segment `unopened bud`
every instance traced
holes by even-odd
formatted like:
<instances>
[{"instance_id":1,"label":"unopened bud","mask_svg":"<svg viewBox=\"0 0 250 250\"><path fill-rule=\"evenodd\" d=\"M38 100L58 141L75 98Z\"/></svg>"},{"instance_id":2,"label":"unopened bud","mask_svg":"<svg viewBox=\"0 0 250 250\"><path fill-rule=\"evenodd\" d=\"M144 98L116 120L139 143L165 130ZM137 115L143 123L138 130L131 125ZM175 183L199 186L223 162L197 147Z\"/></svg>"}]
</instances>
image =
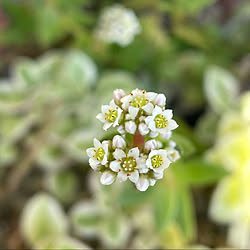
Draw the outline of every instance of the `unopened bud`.
<instances>
[{"instance_id":1,"label":"unopened bud","mask_svg":"<svg viewBox=\"0 0 250 250\"><path fill-rule=\"evenodd\" d=\"M165 106L166 104L166 98L164 94L159 94L156 96L155 103L156 105L161 106Z\"/></svg>"},{"instance_id":2,"label":"unopened bud","mask_svg":"<svg viewBox=\"0 0 250 250\"><path fill-rule=\"evenodd\" d=\"M117 89L113 91L113 96L114 100L117 105L121 104L121 97L122 99L125 95L126 97L126 94L124 90L122 89Z\"/></svg>"},{"instance_id":3,"label":"unopened bud","mask_svg":"<svg viewBox=\"0 0 250 250\"><path fill-rule=\"evenodd\" d=\"M114 136L112 143L113 143L113 147L118 148L124 148L126 145L126 143L123 137L119 135L115 135L117 136Z\"/></svg>"},{"instance_id":4,"label":"unopened bud","mask_svg":"<svg viewBox=\"0 0 250 250\"><path fill-rule=\"evenodd\" d=\"M149 129L147 125L144 123L140 123L139 126L139 128L138 128L141 135L144 136L149 133Z\"/></svg>"},{"instance_id":5,"label":"unopened bud","mask_svg":"<svg viewBox=\"0 0 250 250\"><path fill-rule=\"evenodd\" d=\"M125 128L126 132L131 133L129 134L134 134L136 131L136 127L137 129L136 123L132 121L129 121L125 123Z\"/></svg>"},{"instance_id":6,"label":"unopened bud","mask_svg":"<svg viewBox=\"0 0 250 250\"><path fill-rule=\"evenodd\" d=\"M153 140L150 140L146 142L144 147L147 152L150 152L152 150L157 149L158 144L156 140L155 139L151 139Z\"/></svg>"}]
</instances>

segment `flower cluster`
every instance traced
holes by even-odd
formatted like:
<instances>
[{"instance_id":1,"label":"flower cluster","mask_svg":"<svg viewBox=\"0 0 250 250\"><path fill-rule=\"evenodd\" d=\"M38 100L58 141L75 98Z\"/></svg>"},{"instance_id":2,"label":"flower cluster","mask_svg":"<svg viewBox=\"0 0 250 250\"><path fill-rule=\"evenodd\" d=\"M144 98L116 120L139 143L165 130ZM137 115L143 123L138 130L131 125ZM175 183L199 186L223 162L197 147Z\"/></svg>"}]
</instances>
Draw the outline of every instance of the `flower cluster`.
<instances>
[{"instance_id":1,"label":"flower cluster","mask_svg":"<svg viewBox=\"0 0 250 250\"><path fill-rule=\"evenodd\" d=\"M102 40L108 43L116 43L122 46L126 46L132 42L136 34L140 33L141 29L140 25L137 18L135 14L132 10L126 8L119 4L115 4L114 6L105 8L101 14L96 32L97 37Z\"/></svg>"},{"instance_id":2,"label":"flower cluster","mask_svg":"<svg viewBox=\"0 0 250 250\"><path fill-rule=\"evenodd\" d=\"M86 150L89 157L89 164L94 170L102 173L100 181L105 185L111 185L116 179L122 182L128 180L134 183L137 189L144 192L149 186L153 186L157 179L163 178L163 172L173 162L177 160L180 156L179 152L175 149L176 145L174 141L169 140L173 130L178 127L177 123L172 119L173 115L172 110L165 109L166 99L165 95L152 92L136 89L127 95L123 89L116 89L113 94L114 99L107 105L102 105L102 112L96 116L103 124L103 129L106 130L112 127L116 127L119 134L114 136L112 140L100 142L95 137L94 142L94 147Z\"/></svg>"}]
</instances>

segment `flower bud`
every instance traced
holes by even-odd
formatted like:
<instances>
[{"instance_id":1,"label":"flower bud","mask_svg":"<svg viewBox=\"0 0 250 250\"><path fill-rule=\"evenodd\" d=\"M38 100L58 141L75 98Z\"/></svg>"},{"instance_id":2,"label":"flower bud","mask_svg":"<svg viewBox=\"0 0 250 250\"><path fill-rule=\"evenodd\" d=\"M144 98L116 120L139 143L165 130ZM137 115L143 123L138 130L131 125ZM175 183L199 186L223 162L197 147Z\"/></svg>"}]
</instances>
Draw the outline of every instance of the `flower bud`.
<instances>
[{"instance_id":1,"label":"flower bud","mask_svg":"<svg viewBox=\"0 0 250 250\"><path fill-rule=\"evenodd\" d=\"M125 134L126 130L125 132L124 126L120 125L117 129L117 131L121 134Z\"/></svg>"},{"instance_id":2,"label":"flower bud","mask_svg":"<svg viewBox=\"0 0 250 250\"><path fill-rule=\"evenodd\" d=\"M180 158L180 154L178 150L177 152L177 150L173 148L169 148L167 154L168 157L171 162L175 162L176 161Z\"/></svg>"},{"instance_id":3,"label":"flower bud","mask_svg":"<svg viewBox=\"0 0 250 250\"><path fill-rule=\"evenodd\" d=\"M166 104L166 98L164 94L159 94L156 96L155 103L156 105L161 106L165 106Z\"/></svg>"},{"instance_id":4,"label":"flower bud","mask_svg":"<svg viewBox=\"0 0 250 250\"><path fill-rule=\"evenodd\" d=\"M112 143L113 143L113 147L118 148L124 148L126 145L126 143L123 137L119 135L115 135L117 136L114 136Z\"/></svg>"},{"instance_id":5,"label":"flower bud","mask_svg":"<svg viewBox=\"0 0 250 250\"><path fill-rule=\"evenodd\" d=\"M121 100L120 102L121 98L122 98L126 95L125 91L122 89L117 89L113 91L113 96L114 100L117 105L121 104Z\"/></svg>"},{"instance_id":6,"label":"flower bud","mask_svg":"<svg viewBox=\"0 0 250 250\"><path fill-rule=\"evenodd\" d=\"M139 126L139 128L138 128L141 135L143 136L149 133L149 129L147 125L144 123L140 123Z\"/></svg>"},{"instance_id":7,"label":"flower bud","mask_svg":"<svg viewBox=\"0 0 250 250\"><path fill-rule=\"evenodd\" d=\"M156 149L158 145L156 140L155 139L151 139L153 140L150 140L146 142L144 147L147 152L151 152L149 151Z\"/></svg>"},{"instance_id":8,"label":"flower bud","mask_svg":"<svg viewBox=\"0 0 250 250\"><path fill-rule=\"evenodd\" d=\"M137 129L136 123L132 121L129 121L125 123L125 128L126 132L131 133L129 134L134 134L136 131L136 127Z\"/></svg>"},{"instance_id":9,"label":"flower bud","mask_svg":"<svg viewBox=\"0 0 250 250\"><path fill-rule=\"evenodd\" d=\"M100 182L104 185L109 185L113 183L115 179L115 174L113 174L113 173L109 171L105 171L104 173L103 171L102 177L101 175Z\"/></svg>"}]
</instances>

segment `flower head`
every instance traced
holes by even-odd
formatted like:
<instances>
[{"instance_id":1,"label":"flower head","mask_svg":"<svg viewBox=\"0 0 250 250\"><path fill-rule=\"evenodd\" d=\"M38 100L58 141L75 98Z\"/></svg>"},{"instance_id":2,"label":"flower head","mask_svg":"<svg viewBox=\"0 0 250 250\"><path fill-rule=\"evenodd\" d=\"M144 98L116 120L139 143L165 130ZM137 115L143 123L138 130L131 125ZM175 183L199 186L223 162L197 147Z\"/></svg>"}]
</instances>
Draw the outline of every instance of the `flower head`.
<instances>
[{"instance_id":1,"label":"flower head","mask_svg":"<svg viewBox=\"0 0 250 250\"><path fill-rule=\"evenodd\" d=\"M172 133L171 131L178 126L172 118L172 110L165 110L165 105L166 97L162 94L158 94L151 92L147 92L144 90L135 89L127 95L124 91L120 89L113 92L114 99L107 105L102 105L102 113L98 114L97 118L104 123L104 131L112 126L117 128L117 132L122 135L115 135L111 141L100 142L94 138L94 147L87 150L90 166L96 171L101 172L100 182L105 185L109 185L113 183L117 180L121 182L129 180L134 183L137 189L141 191L147 190L149 186L153 186L157 180L162 179L164 174L164 170L169 167L169 165L180 157L179 152L175 149L176 143L170 140ZM164 142L168 141L168 148L162 149L163 145L167 145Z\"/></svg>"},{"instance_id":2,"label":"flower head","mask_svg":"<svg viewBox=\"0 0 250 250\"><path fill-rule=\"evenodd\" d=\"M162 108L158 106L156 106L153 111L152 114L152 116L148 116L145 120L145 121L149 128L153 133L151 133L155 136L157 136L159 133L164 136L172 130L176 129L178 126L176 122L172 119L173 115L172 110L168 109L166 110L162 110Z\"/></svg>"},{"instance_id":3,"label":"flower head","mask_svg":"<svg viewBox=\"0 0 250 250\"><path fill-rule=\"evenodd\" d=\"M102 113L100 113L95 117L98 119L102 122L104 123L103 129L106 130L113 125L113 127L118 126L119 124L119 120L121 116L122 112L121 108L115 104L114 100L111 100L110 104L108 105L102 105Z\"/></svg>"},{"instance_id":4,"label":"flower head","mask_svg":"<svg viewBox=\"0 0 250 250\"><path fill-rule=\"evenodd\" d=\"M113 5L115 6L105 8L102 12L99 21L98 26L96 30L96 34L98 38L108 43L116 43L122 46L126 46L131 43L136 35L141 32L141 27L135 14L131 9L126 8L119 4Z\"/></svg>"},{"instance_id":5,"label":"flower head","mask_svg":"<svg viewBox=\"0 0 250 250\"><path fill-rule=\"evenodd\" d=\"M103 165L107 164L108 160L107 161L109 142L107 141L105 141L101 143L98 139L95 138L94 141L94 147L92 148L88 148L87 151L86 151L89 157L89 163L92 168L96 170L97 166Z\"/></svg>"}]
</instances>

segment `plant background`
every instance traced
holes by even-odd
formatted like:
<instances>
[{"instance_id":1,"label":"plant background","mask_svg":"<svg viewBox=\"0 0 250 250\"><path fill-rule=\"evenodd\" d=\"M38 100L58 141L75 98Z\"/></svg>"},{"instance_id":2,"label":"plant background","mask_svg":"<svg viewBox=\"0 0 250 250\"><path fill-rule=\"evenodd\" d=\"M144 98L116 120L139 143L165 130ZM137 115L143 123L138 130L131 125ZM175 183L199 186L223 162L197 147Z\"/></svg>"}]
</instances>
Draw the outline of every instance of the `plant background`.
<instances>
[{"instance_id":1,"label":"plant background","mask_svg":"<svg viewBox=\"0 0 250 250\"><path fill-rule=\"evenodd\" d=\"M222 152L225 162L208 160L207 154L216 144L221 135L217 128L225 126L221 118L233 109L240 111L240 96L249 91L250 61L249 53L250 49L250 2L242 0L175 0L131 0L123 1L71 0L35 0L19 1L1 0L0 5L0 198L0 248L16 249L31 248L81 248L85 244L93 248L183 248L198 245L213 247L229 247L228 236L229 227L215 222L209 215L211 198L218 183L231 173L226 167L231 151ZM106 187L101 186L88 165L85 149L91 146L94 137L101 139L111 138L113 132L104 133L95 117L103 103L110 101L114 88L123 88L128 92L137 87L146 90L167 94L167 107L173 109L179 127L173 136L183 157L166 171L164 179L144 193L137 192L128 184ZM136 12L142 30L127 47L106 43L94 36L98 18L104 8L117 2ZM245 146L235 141L233 145L243 152ZM250 147L246 146L245 161L249 160ZM243 123L244 118L236 117L238 123ZM240 191L250 193L249 186Z\"/></svg>"}]
</instances>

